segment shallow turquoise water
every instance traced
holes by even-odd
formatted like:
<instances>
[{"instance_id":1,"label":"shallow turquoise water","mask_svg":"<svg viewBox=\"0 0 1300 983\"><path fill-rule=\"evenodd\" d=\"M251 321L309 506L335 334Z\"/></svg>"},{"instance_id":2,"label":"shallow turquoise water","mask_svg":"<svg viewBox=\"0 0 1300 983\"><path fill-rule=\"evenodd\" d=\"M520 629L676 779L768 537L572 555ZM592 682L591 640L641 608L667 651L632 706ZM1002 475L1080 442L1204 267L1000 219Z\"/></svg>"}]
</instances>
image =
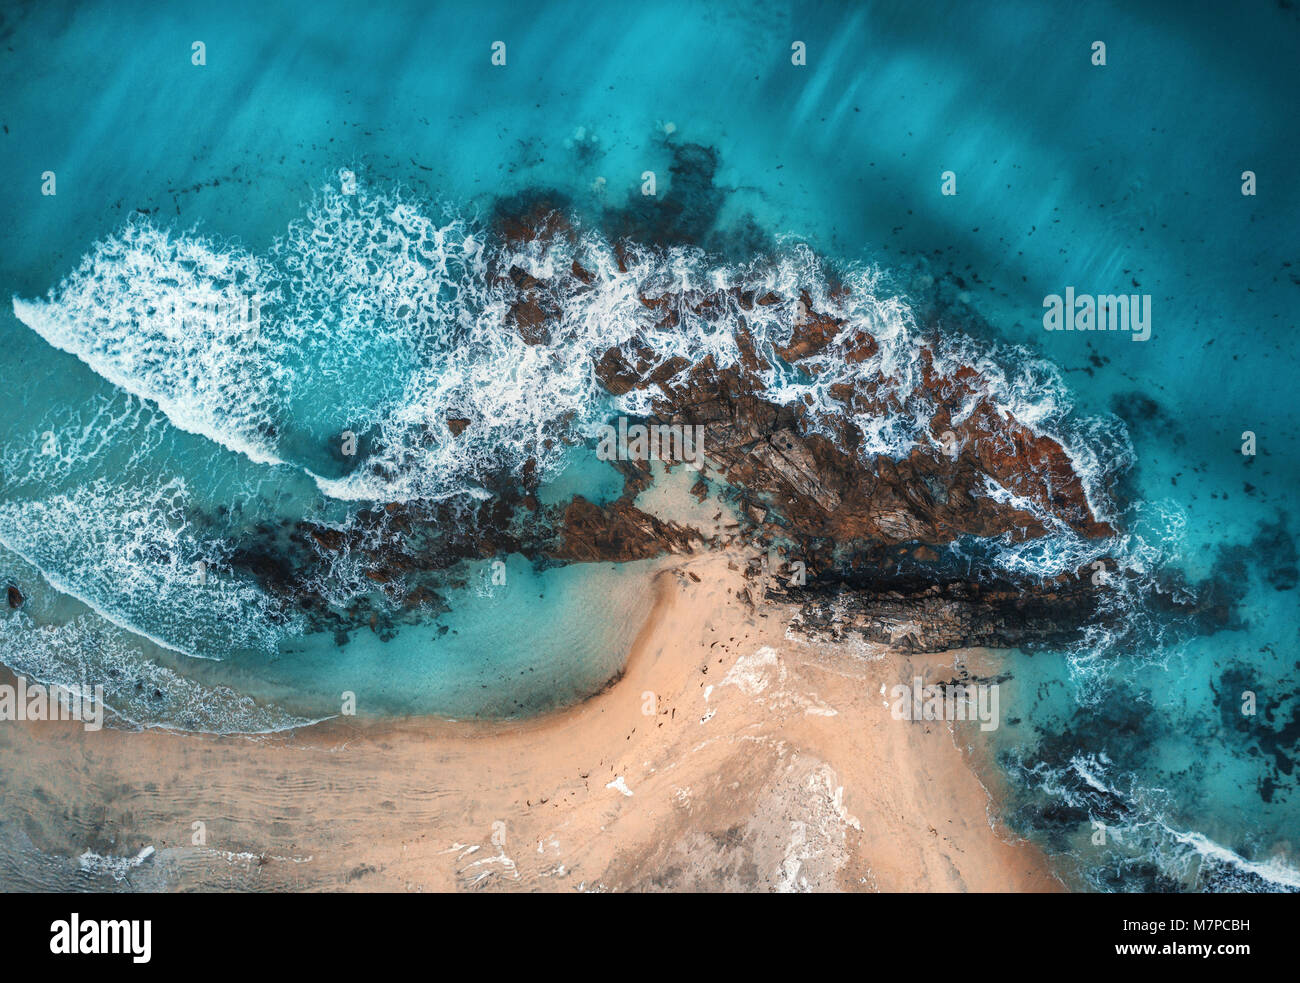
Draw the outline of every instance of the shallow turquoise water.
<instances>
[{"instance_id":1,"label":"shallow turquoise water","mask_svg":"<svg viewBox=\"0 0 1300 983\"><path fill-rule=\"evenodd\" d=\"M1229 10L1206 4L973 5L958 3L619 5L599 13L560 2L528 14L501 3L373 10L328 3L163 10L150 3L100 12L42 5L4 13L0 70L0 282L11 296L38 299L132 216L211 237L215 254L266 257L342 167L385 196L398 188L433 221L444 206L467 224L498 195L544 186L566 192L582 215L623 201L652 169L671 198L672 137L716 148L715 206L722 245L744 250L747 222L767 235L793 235L833 258L901 269L898 285L944 328L1021 346L1059 366L1080 420L1101 417L1103 457L1132 451L1120 498L1144 504L1121 518L1146 538L1125 546L1146 562L1240 594L1239 629L1193 639L1143 632L1081 652L1010 656L1018 720L994 738L1020 791L1007 819L1067 858L1080 883L1102 888L1297 886L1287 840L1297 825L1297 639L1293 491L1297 298L1294 91L1300 29L1296 11L1263 2ZM357 502L321 491L346 469L329 444L346 425L364 433L404 398L412 348L319 298L340 274L328 265L306 307L330 320L314 342L292 349L303 373L252 398L211 399L218 412L186 429L110 380L113 364L89 365L0 310L6 404L0 568L34 597L22 618L85 627L61 645L104 634L80 659L94 667L110 637L114 658L193 681L184 714L124 693L138 721L253 730L330 711L331 692L352 689L367 712L497 712L544 707L593 687L621 659L635 603L591 608L592 596L643 597L645 571L510 569L510 602L481 594L472 569L445 623L403 628L388 643L362 631L346 645L269 621L252 584L215 576L196 592L192 562L220 564L225 546L277 517L344 522ZM1100 294L1124 289L1153 295L1153 339L1041 330L1042 297L1069 287ZM614 472L583 457L557 462L541 500L617 497ZM32 644L13 614L6 620L7 665L70 672L60 652ZM286 463L257 462L228 443L259 431L245 408L271 407L277 433L258 446ZM221 701L222 681L282 707L274 712ZM1128 841L1094 846L1089 821L1105 813ZM1245 689L1259 694L1260 715L1225 714ZM487 645L466 643L498 624L503 602L511 620ZM1258 173L1259 196L1240 194L1242 170ZM1106 40L1108 65L1090 65L1089 44ZM790 65L791 41L807 43L807 67ZM494 40L507 42L507 66L489 64ZM938 193L944 170L957 173L957 196ZM1239 453L1245 430L1258 435L1258 456ZM44 171L57 173L57 196L39 194ZM207 44L207 65L190 64L193 41ZM140 363L117 368L139 382Z\"/></svg>"}]
</instances>

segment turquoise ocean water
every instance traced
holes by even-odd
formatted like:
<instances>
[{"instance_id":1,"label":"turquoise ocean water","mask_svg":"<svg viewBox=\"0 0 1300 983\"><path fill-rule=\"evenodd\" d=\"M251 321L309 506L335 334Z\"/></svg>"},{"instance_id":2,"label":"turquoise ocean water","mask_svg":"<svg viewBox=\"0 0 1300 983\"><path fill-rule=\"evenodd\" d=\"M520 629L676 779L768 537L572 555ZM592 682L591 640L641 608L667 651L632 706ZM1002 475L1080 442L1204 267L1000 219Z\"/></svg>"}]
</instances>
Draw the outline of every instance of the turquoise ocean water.
<instances>
[{"instance_id":1,"label":"turquoise ocean water","mask_svg":"<svg viewBox=\"0 0 1300 983\"><path fill-rule=\"evenodd\" d=\"M653 563L536 569L515 555L497 585L486 561L457 569L438 617L339 639L283 613L250 579L229 573L231 552L278 521L304 516L343 528L369 502L482 495L482 455L535 456L567 409L589 424L613 412L573 363L534 364L479 324L492 299L474 292L485 216L500 196L552 188L594 229L655 171L662 201L683 206L677 223L726 259L808 243L831 263L876 266L921 319L999 350L1015 403L1064 436L1125 535L1106 547L1132 568L1232 602L1233 628L1199 637L1150 615L1136 591L1126 632L1093 635L1073 652L1008 653L1003 726L991 740L1014 791L1001 820L1046 846L1072 886L1099 889L1300 889L1296 756L1300 739L1294 438L1298 306L1295 67L1300 61L1300 13L1284 4L741 3L385 5L317 4L4 4L0 30L0 285L18 302L0 309L6 424L0 437L0 572L29 598L0 622L0 662L47 679L109 674L112 705L134 723L198 730L271 730L335 712L339 690L355 691L362 713L507 714L545 709L595 690L617 667L646 608ZM246 339L162 339L128 328L186 279L264 294L263 337ZM376 478L332 451L343 429L400 446L428 406L474 409L468 457L413 449ZM1150 293L1153 337L1043 331L1042 298L1072 286L1080 293ZM619 477L586 454L546 457L542 501L617 496ZM994 554L993 565L1048 574L1087 557L1079 543L1058 540ZM615 297L571 343L598 345L618 311ZM344 603L362 588L343 562L325 587ZM419 280L423 321L402 306ZM339 194L341 169L357 175L358 195ZM957 195L940 194L942 172L956 174ZM792 42L805 42L807 65L791 65ZM1107 43L1107 65L1090 63L1095 40ZM1257 174L1258 195L1240 193L1246 170ZM1242 693L1256 694L1258 714L1241 714ZM1257 455L1241 454L1243 432L1256 434ZM506 43L506 65L491 64L493 42Z\"/></svg>"}]
</instances>

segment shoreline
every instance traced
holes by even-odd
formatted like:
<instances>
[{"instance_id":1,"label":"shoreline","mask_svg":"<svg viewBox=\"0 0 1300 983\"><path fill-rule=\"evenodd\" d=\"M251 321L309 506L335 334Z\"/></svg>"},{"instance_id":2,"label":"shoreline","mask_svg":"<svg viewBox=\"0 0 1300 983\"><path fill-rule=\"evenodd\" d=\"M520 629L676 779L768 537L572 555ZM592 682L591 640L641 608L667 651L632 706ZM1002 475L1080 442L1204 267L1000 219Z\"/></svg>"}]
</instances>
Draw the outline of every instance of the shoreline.
<instances>
[{"instance_id":1,"label":"shoreline","mask_svg":"<svg viewBox=\"0 0 1300 983\"><path fill-rule=\"evenodd\" d=\"M26 817L0 828L0 852L45 857L84 887L144 890L704 890L1050 891L1063 889L1040 849L1004 839L989 823L990 794L944 722L910 724L892 719L876 695L880 684L910 678L913 664L949 665L960 653L910 658L879 646L812 643L786 638L782 605L747 606L740 558L714 553L680 559L654 576L655 600L619 675L584 702L536 717L507 721L336 718L296 731L254 736L206 736L154 730L85 732L79 723L13 723L0 728L1 815ZM122 875L77 872L86 850L93 870L107 869L117 857ZM120 866L148 845L157 853L140 866Z\"/></svg>"}]
</instances>

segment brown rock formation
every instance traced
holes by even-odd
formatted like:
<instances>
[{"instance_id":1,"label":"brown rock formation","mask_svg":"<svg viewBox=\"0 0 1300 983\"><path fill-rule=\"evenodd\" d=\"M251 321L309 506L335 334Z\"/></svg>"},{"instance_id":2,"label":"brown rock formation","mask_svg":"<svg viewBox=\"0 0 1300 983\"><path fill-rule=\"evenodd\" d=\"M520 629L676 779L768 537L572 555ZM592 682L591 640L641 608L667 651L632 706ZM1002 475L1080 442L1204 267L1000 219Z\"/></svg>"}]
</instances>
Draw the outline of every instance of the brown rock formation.
<instances>
[{"instance_id":1,"label":"brown rock formation","mask_svg":"<svg viewBox=\"0 0 1300 983\"><path fill-rule=\"evenodd\" d=\"M684 314L711 317L727 311L742 358L738 366L720 370L709 357L693 367L682 357L666 357L639 341L628 352L612 346L595 367L603 387L616 396L637 388L653 392L656 414L665 421L706 426L704 450L730 483L772 510L788 537L797 541L831 540L850 550L878 543L921 542L940 545L962 535L1032 538L1047 533L1043 518L1028 509L999 504L985 492L990 480L1045 514L1088 537L1110 536L1114 530L1093 515L1081 482L1060 443L997 411L973 366L941 371L929 346L918 353L924 395L937 407L929 426L936 446L919 446L904 461L878 456L864 462L857 452L859 438L851 422L852 415L897 416L907 413L884 376L858 385L837 384L833 395L845 405L844 414L812 420L806 405L781 405L767 398L760 372L770 367L746 325L746 313L794 301L790 342L774 347L777 358L796 366L836 343L845 362L862 362L878 352L876 340L863 330L846 339L837 338L848 322L831 312L818 310L806 289L796 298L733 289L708 292L640 294L641 303L656 316L659 330L674 330ZM571 275L545 285L514 267L508 273L521 298L514 307L516 328L529 344L543 333L547 297L557 290L586 288L594 277L574 260ZM523 211L499 217L498 229L510 243L572 239L572 228L543 202L532 202ZM835 285L829 297L836 304L848 294L848 287ZM955 457L938 449L949 433ZM823 427L833 431L834 441L815 432ZM951 422L958 409L965 410L963 423ZM685 383L674 379L687 369Z\"/></svg>"},{"instance_id":2,"label":"brown rock formation","mask_svg":"<svg viewBox=\"0 0 1300 983\"><path fill-rule=\"evenodd\" d=\"M982 373L970 366L940 367L931 346L918 346L914 395L930 407L929 432L905 459L863 455L855 417L907 417L897 380L860 374L829 389L844 411L830 415L802 403L780 403L766 391L763 376L777 362L815 376L829 350L846 364L866 364L880 352L877 340L836 313L850 289L833 283L820 306L806 289L793 296L742 289L677 291L646 287L638 295L648 325L672 333L686 320L703 318L732 332L740 355L736 365L720 369L710 356L696 363L657 351L645 339L606 349L592 368L609 394L646 391L658 421L702 426L708 465L738 499L745 537L795 550L811 568L854 576L854 589L834 577L799 594L805 626L818 631L856 631L865 637L928 651L965 645L1009 645L1052 640L1094 615L1097 603L1086 581L1040 585L961 581L938 569L936 547L962 536L1033 538L1065 526L1086 537L1106 537L1114 531L1096 518L1064 447L997 409ZM558 508L538 503L536 466L531 460L521 479L499 478L495 498L469 507L426 503L397 504L357 516L348 533L304 522L293 533L308 555L295 561L293 574L250 553L246 565L307 608L326 608L307 588L320 564L341 550L360 551L368 558L363 575L386 591L404 590L405 603L420 610L442 600L420 577L449 569L461 560L518 552L541 563L636 560L697 549L705 541L698 531L650 516L631 503L653 480L645 462L615 462L625 480L621 499L603 507L578 496ZM549 344L566 299L595 285L596 275L575 258L552 266L562 272L543 281L503 250L487 275L505 293L509 322L527 345ZM541 200L500 210L495 228L508 245L542 251L577 238L567 220ZM760 346L750 322L776 309L789 313L789 341ZM891 586L870 574L903 557L930 577ZM630 269L633 246L620 242L614 252L621 269ZM458 437L471 421L452 417L447 426ZM831 605L847 613L841 625L830 621ZM996 486L1013 496L1000 503L989 491ZM702 501L709 489L702 480L691 491Z\"/></svg>"},{"instance_id":3,"label":"brown rock formation","mask_svg":"<svg viewBox=\"0 0 1300 983\"><path fill-rule=\"evenodd\" d=\"M579 561L611 560L617 562L646 559L665 553L685 553L703 542L703 537L695 530L662 520L641 511L622 500L602 508L577 496L565 510L560 527L560 543L548 552L554 558Z\"/></svg>"}]
</instances>

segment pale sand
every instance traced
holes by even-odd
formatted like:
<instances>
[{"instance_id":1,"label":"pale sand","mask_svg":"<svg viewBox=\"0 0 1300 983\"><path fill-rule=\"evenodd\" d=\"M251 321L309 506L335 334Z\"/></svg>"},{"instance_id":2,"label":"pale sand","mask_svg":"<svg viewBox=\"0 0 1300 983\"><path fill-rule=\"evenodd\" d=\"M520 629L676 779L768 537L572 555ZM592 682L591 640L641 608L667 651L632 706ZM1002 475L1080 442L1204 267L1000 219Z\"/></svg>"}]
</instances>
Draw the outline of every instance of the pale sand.
<instances>
[{"instance_id":1,"label":"pale sand","mask_svg":"<svg viewBox=\"0 0 1300 983\"><path fill-rule=\"evenodd\" d=\"M375 723L344 718L289 735L252 739L85 730L70 723L0 723L0 813L9 857L18 841L39 857L74 858L86 850L123 857L151 844L158 853L128 875L135 889L492 890L719 890L1044 891L1061 889L1039 850L990 826L990 798L945 724L894 721L878 691L953 662L954 655L909 658L879 647L804 643L784 637L789 611L768 604L756 612L737 596L746 586L738 560L715 554L687 559L659 576L657 606L636 640L623 677L578 708L511 725L419 719ZM66 862L40 883L52 887L67 879ZM80 878L81 887L114 886L112 878ZM195 821L203 822L207 845L193 846Z\"/></svg>"}]
</instances>

